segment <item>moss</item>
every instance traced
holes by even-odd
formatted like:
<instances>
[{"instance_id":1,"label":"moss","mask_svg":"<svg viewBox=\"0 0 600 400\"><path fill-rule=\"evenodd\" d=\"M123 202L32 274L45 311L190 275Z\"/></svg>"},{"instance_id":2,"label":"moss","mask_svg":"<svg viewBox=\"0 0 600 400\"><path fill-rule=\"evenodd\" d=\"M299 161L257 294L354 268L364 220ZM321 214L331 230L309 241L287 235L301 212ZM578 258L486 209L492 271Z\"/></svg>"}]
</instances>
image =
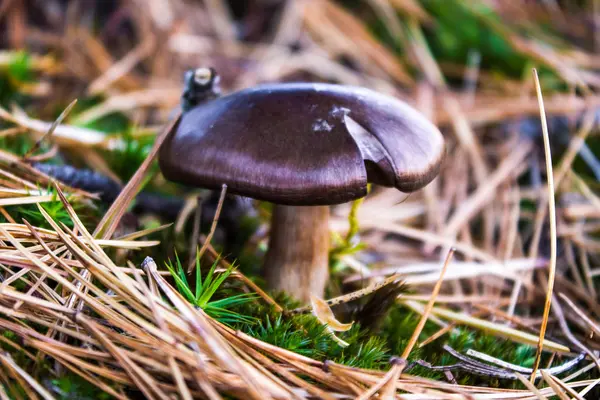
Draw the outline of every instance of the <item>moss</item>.
<instances>
[{"instance_id":1,"label":"moss","mask_svg":"<svg viewBox=\"0 0 600 400\"><path fill-rule=\"evenodd\" d=\"M69 373L59 378L54 379L46 383L46 386L59 398L63 400L108 400L113 398L112 396L99 389L76 374Z\"/></svg>"},{"instance_id":2,"label":"moss","mask_svg":"<svg viewBox=\"0 0 600 400\"><path fill-rule=\"evenodd\" d=\"M350 345L344 348L332 339L325 326L318 321L314 316L308 314L302 315L286 316L270 311L266 315L260 312L256 315L261 315L259 322L254 325L239 326L238 328L254 337L266 342L311 358L322 361L328 360L356 367L381 369L385 367L389 358L389 353L382 338L374 336L356 324L347 332L338 335Z\"/></svg>"},{"instance_id":3,"label":"moss","mask_svg":"<svg viewBox=\"0 0 600 400\"><path fill-rule=\"evenodd\" d=\"M0 68L0 105L6 108L12 103L25 104L29 97L23 94L19 90L22 84L31 82L34 78L31 66L31 62L29 54L25 51L11 52L10 61L6 64L4 68Z\"/></svg>"},{"instance_id":4,"label":"moss","mask_svg":"<svg viewBox=\"0 0 600 400\"><path fill-rule=\"evenodd\" d=\"M427 41L435 58L439 62L451 62L464 64L468 58L469 52L476 51L481 54L481 64L482 68L500 72L510 77L519 78L527 62L526 58L514 50L509 42L497 32L492 29L491 24L500 22L498 16L486 5L479 3L471 7L467 6L456 0L427 0L422 2L423 6L436 20L435 26L425 30Z\"/></svg>"},{"instance_id":5,"label":"moss","mask_svg":"<svg viewBox=\"0 0 600 400\"><path fill-rule=\"evenodd\" d=\"M123 182L127 182L137 170L146 158L154 142L154 137L147 137L138 138L134 136L134 131L130 126L121 131L120 138L124 141L124 146L115 150L109 152L105 152L104 156L113 172L122 179ZM149 172L149 176L154 175L158 170L158 165L154 163Z\"/></svg>"}]
</instances>

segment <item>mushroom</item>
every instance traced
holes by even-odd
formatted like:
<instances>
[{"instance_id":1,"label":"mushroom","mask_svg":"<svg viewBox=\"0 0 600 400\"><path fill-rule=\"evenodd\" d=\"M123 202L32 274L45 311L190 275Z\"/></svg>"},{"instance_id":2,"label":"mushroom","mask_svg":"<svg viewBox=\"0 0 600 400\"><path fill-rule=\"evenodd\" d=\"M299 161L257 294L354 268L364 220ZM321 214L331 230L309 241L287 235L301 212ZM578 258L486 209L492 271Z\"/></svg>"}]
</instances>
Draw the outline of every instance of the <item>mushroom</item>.
<instances>
[{"instance_id":1,"label":"mushroom","mask_svg":"<svg viewBox=\"0 0 600 400\"><path fill-rule=\"evenodd\" d=\"M409 192L422 188L438 174L445 152L444 140L438 129L417 111L401 101L364 88L320 83L283 83L257 86L200 104L186 112L163 145L159 155L160 168L167 179L194 186L217 190L226 183L228 192L274 203L269 245L264 264L264 272L268 285L274 289L284 290L304 302L309 301L311 294L322 296L328 279L329 219L329 205L344 203L365 196L369 182Z\"/></svg>"}]
</instances>

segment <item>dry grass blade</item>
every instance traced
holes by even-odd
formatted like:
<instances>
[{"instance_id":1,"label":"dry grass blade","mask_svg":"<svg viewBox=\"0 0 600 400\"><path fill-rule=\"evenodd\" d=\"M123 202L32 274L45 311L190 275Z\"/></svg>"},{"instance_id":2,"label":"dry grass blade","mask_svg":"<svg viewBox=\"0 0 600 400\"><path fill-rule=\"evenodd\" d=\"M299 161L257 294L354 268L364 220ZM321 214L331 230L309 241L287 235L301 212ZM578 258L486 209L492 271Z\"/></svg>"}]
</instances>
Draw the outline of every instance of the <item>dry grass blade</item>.
<instances>
[{"instance_id":1,"label":"dry grass blade","mask_svg":"<svg viewBox=\"0 0 600 400\"><path fill-rule=\"evenodd\" d=\"M153 233L159 232L164 230L172 226L172 223L162 225L142 230L121 236L115 239L115 241L132 241L141 237L149 235ZM98 242L103 242L99 240Z\"/></svg>"},{"instance_id":2,"label":"dry grass blade","mask_svg":"<svg viewBox=\"0 0 600 400\"><path fill-rule=\"evenodd\" d=\"M585 143L585 141L596 123L596 113L594 109L587 110L583 118L582 126L575 138L570 141L568 149L564 156L562 158L557 168L554 178L556 187L560 186L562 180L569 170L576 156L581 148Z\"/></svg>"},{"instance_id":3,"label":"dry grass blade","mask_svg":"<svg viewBox=\"0 0 600 400\"><path fill-rule=\"evenodd\" d=\"M510 327L471 316L466 314L437 307L433 307L431 314L456 323L469 326L476 329L480 329L490 334L508 338L514 341L531 345L535 345L539 342L539 337ZM543 348L548 351L554 351L562 353L570 352L570 348L544 338L543 344ZM400 301L421 314L424 312L424 306L418 302L410 301Z\"/></svg>"},{"instance_id":4,"label":"dry grass blade","mask_svg":"<svg viewBox=\"0 0 600 400\"><path fill-rule=\"evenodd\" d=\"M116 112L130 112L147 107L175 107L180 99L181 93L181 88L151 88L123 94L117 94L110 97L103 102L94 106L79 114L74 118L73 123L80 124L90 123L101 118ZM111 148L116 148L119 143L111 143Z\"/></svg>"},{"instance_id":5,"label":"dry grass blade","mask_svg":"<svg viewBox=\"0 0 600 400\"><path fill-rule=\"evenodd\" d=\"M418 19L426 22L431 20L431 18L419 3L418 1L414 0L388 0L399 12L405 13Z\"/></svg>"},{"instance_id":6,"label":"dry grass blade","mask_svg":"<svg viewBox=\"0 0 600 400\"><path fill-rule=\"evenodd\" d=\"M351 57L369 69L376 66L387 73L397 81L407 85L413 85L413 79L406 71L404 67L390 51L377 41L358 18L347 11L339 5L329 0L322 0L315 2L311 2L310 6L304 8L304 21L308 29L312 32L328 46L338 51L342 49ZM339 27L344 27L343 32Z\"/></svg>"},{"instance_id":7,"label":"dry grass blade","mask_svg":"<svg viewBox=\"0 0 600 400\"><path fill-rule=\"evenodd\" d=\"M478 187L477 191L470 196L467 201L463 202L448 221L444 229L446 235L453 237L458 233L459 229L496 196L498 188L503 182L511 177L515 172L519 170L519 167L531 150L531 145L523 142L510 156L505 159L495 172L485 179L485 182Z\"/></svg>"},{"instance_id":8,"label":"dry grass blade","mask_svg":"<svg viewBox=\"0 0 600 400\"><path fill-rule=\"evenodd\" d=\"M119 61L115 63L100 76L90 83L87 91L89 95L98 95L107 89L113 83L128 73L141 60L149 55L154 50L155 46L154 36L152 36L142 41L137 47L132 50L124 57Z\"/></svg>"},{"instance_id":9,"label":"dry grass blade","mask_svg":"<svg viewBox=\"0 0 600 400\"><path fill-rule=\"evenodd\" d=\"M533 383L541 358L542 348L550 311L554 285L554 278L556 270L557 246L556 220L555 201L554 196L555 190L554 185L550 144L547 124L542 95L541 88L536 70L534 68L533 72L540 109L540 115L543 135L547 177L548 183L548 207L550 223L550 257L548 281L547 291L542 323L540 330L539 338L533 370L530 379Z\"/></svg>"}]
</instances>

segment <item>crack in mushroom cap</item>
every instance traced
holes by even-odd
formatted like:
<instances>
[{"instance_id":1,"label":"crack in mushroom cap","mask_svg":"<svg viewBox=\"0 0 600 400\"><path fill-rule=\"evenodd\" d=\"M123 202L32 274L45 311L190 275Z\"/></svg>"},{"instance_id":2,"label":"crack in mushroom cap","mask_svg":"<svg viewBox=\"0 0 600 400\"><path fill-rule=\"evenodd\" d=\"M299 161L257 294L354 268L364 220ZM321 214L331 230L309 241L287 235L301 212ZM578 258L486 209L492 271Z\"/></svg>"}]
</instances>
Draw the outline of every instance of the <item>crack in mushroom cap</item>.
<instances>
[{"instance_id":1,"label":"crack in mushroom cap","mask_svg":"<svg viewBox=\"0 0 600 400\"><path fill-rule=\"evenodd\" d=\"M404 192L414 191L428 184L438 173L445 151L444 140L439 130L417 111L401 101L364 88L318 83L283 83L256 87L237 92L200 105L187 112L162 146L159 156L160 167L167 179L198 187L217 189L226 183L229 192L279 204L294 205L323 205L344 203L366 195L367 182L395 187Z\"/></svg>"}]
</instances>

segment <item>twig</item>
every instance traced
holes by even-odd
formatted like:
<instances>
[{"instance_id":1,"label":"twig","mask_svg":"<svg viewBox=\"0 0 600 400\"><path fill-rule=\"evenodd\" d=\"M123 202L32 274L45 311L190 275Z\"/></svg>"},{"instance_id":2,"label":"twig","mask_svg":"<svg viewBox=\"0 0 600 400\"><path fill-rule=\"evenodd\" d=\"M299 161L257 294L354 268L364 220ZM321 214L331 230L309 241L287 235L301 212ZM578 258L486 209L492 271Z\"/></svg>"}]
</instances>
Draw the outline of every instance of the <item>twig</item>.
<instances>
[{"instance_id":1,"label":"twig","mask_svg":"<svg viewBox=\"0 0 600 400\"><path fill-rule=\"evenodd\" d=\"M334 306L345 303L353 301L366 296L376 291L380 288L394 282L401 281L401 274L396 274L387 278L381 282L374 283L364 288L332 299L326 300L326 304L330 306ZM310 312L312 307L308 306L304 306L290 311L290 313L296 313L294 314Z\"/></svg>"},{"instance_id":2,"label":"twig","mask_svg":"<svg viewBox=\"0 0 600 400\"><path fill-rule=\"evenodd\" d=\"M495 364L503 368L517 372L529 374L533 372L532 368L523 367L513 364L507 362L477 351L472 349L467 350L467 355L480 359L480 360ZM585 353L578 354L578 356L559 366L549 368L543 370L553 375L561 374L572 369L582 361L585 357ZM541 373L539 370L536 377L541 377Z\"/></svg>"}]
</instances>

